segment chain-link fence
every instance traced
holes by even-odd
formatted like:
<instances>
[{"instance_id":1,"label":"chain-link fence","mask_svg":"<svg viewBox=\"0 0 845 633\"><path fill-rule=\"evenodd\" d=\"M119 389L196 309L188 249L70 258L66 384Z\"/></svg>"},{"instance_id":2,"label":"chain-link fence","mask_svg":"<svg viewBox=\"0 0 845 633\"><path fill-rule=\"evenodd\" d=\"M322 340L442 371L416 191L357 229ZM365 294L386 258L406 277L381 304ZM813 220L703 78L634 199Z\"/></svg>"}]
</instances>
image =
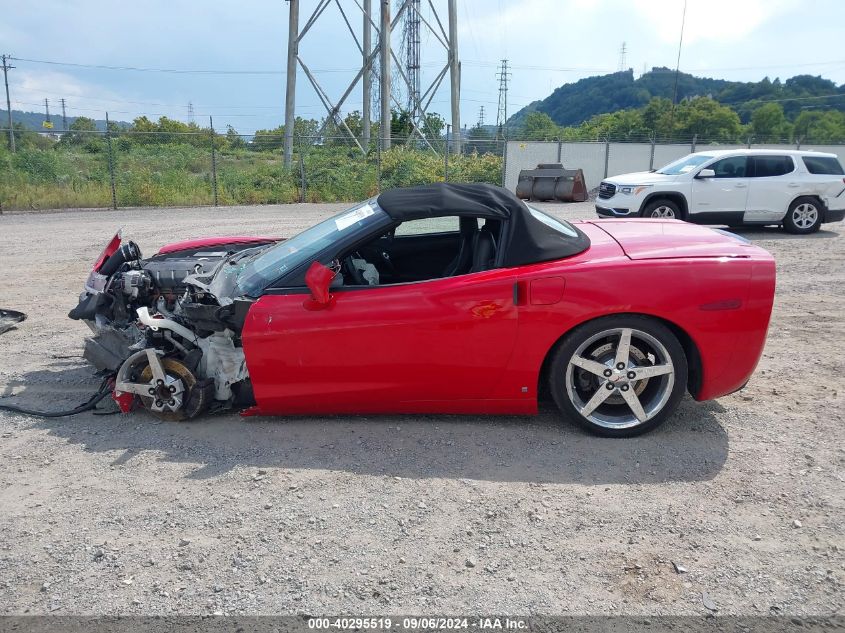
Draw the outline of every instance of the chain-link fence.
<instances>
[{"instance_id":1,"label":"chain-link fence","mask_svg":"<svg viewBox=\"0 0 845 633\"><path fill-rule=\"evenodd\" d=\"M542 163L562 163L568 168L583 168L588 189L593 189L607 176L659 167L695 150L749 147L785 149L806 148L841 154L843 146L802 145L794 143L726 145L702 141L680 142L632 139L625 141L550 141L465 139L458 152L442 138L428 143L395 137L389 150L381 151L374 138L366 154L346 136L296 136L292 164L286 168L282 158L283 134L238 135L214 133L212 129L174 132L113 129L109 131L73 131L51 135L29 133L22 135L15 154L0 144L0 210L60 208L231 205L362 200L385 189L442 181L494 183L514 190L520 170Z\"/></svg>"},{"instance_id":2,"label":"chain-link fence","mask_svg":"<svg viewBox=\"0 0 845 633\"><path fill-rule=\"evenodd\" d=\"M482 182L501 184L504 142L480 140L465 143L458 153L444 140L426 143L404 137L391 139L392 148L382 152L374 139L367 154L345 136L295 137L291 167L284 166L282 151L284 139L282 134L243 135L202 132L149 132L130 130L114 130L31 135L18 143L15 154L0 146L0 209L20 209L163 206L189 206L351 201L364 199L385 189L441 181Z\"/></svg>"}]
</instances>

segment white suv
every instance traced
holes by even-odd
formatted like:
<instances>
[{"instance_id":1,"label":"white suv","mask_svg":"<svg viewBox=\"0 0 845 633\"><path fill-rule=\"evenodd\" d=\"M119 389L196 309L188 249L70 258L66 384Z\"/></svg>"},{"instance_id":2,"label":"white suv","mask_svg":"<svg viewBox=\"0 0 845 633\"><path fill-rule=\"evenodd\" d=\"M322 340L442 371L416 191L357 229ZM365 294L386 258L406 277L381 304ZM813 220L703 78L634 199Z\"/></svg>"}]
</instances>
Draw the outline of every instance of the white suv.
<instances>
[{"instance_id":1,"label":"white suv","mask_svg":"<svg viewBox=\"0 0 845 633\"><path fill-rule=\"evenodd\" d=\"M595 208L600 217L654 217L675 218L702 224L725 224L730 226L779 224L789 232L805 234L817 231L822 223L841 221L845 215L845 172L836 155L818 152L762 150L738 150L704 151L691 154L655 171L626 174L605 179L600 186Z\"/></svg>"}]
</instances>

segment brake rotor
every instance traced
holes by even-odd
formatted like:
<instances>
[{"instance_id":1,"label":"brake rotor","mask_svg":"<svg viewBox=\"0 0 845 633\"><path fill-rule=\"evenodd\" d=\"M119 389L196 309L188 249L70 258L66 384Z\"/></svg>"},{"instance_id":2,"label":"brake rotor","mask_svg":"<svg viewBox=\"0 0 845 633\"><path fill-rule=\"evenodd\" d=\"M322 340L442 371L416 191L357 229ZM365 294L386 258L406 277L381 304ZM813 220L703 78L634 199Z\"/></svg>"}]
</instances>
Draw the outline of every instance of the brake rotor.
<instances>
[{"instance_id":1,"label":"brake rotor","mask_svg":"<svg viewBox=\"0 0 845 633\"><path fill-rule=\"evenodd\" d=\"M590 353L590 358L597 362L611 366L615 358L615 349L611 343L607 343L596 348ZM630 368L646 366L650 364L648 357L631 342L630 351ZM634 391L638 397L648 385L649 379L643 379L631 384ZM582 372L582 379L595 382L595 384L588 385L584 385L584 387L598 388L598 378L586 372ZM618 394L613 394L604 401L609 404L624 404L624 400L622 396Z\"/></svg>"},{"instance_id":2,"label":"brake rotor","mask_svg":"<svg viewBox=\"0 0 845 633\"><path fill-rule=\"evenodd\" d=\"M186 406L190 399L197 380L191 371L179 361L171 358L165 358L160 360L167 379L166 384L159 386L155 394L147 396L142 395L138 396L145 408L157 418L167 421L183 421L193 417ZM139 377L140 382L151 382L153 378L151 367L146 364ZM182 389L175 389L178 384ZM172 393L172 391L179 391L179 393Z\"/></svg>"}]
</instances>

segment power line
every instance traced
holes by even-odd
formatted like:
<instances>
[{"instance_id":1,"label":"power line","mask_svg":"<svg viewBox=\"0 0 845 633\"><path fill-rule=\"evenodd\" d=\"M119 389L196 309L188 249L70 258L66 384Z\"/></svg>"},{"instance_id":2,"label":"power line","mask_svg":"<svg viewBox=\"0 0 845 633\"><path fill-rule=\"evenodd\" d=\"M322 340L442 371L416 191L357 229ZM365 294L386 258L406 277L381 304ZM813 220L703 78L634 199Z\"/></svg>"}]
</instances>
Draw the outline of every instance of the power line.
<instances>
[{"instance_id":1,"label":"power line","mask_svg":"<svg viewBox=\"0 0 845 633\"><path fill-rule=\"evenodd\" d=\"M672 104L670 116L670 122L669 129L673 131L675 108L677 98L677 94L679 74L679 70L681 55L687 5L687 0L684 0L679 41L677 61L675 71Z\"/></svg>"},{"instance_id":2,"label":"power line","mask_svg":"<svg viewBox=\"0 0 845 633\"><path fill-rule=\"evenodd\" d=\"M123 71L186 74L246 75L287 75L286 71L278 70L257 70L194 69L151 68L128 66L116 66L67 62L14 57L9 56L8 59L25 62L72 67L97 69ZM316 72L328 73L333 72L355 72L358 68L329 68L325 69L311 69L311 73Z\"/></svg>"}]
</instances>

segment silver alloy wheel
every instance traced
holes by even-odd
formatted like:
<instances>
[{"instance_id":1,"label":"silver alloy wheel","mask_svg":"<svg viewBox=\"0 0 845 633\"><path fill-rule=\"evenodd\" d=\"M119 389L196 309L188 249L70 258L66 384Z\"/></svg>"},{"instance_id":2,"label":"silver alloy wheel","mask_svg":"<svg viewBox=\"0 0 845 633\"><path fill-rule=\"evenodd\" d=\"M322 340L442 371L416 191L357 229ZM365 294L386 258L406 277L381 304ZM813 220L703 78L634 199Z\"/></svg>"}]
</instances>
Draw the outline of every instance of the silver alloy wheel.
<instances>
[{"instance_id":1,"label":"silver alloy wheel","mask_svg":"<svg viewBox=\"0 0 845 633\"><path fill-rule=\"evenodd\" d=\"M675 213L673 209L665 205L662 205L652 210L650 217L655 218L676 218Z\"/></svg>"},{"instance_id":2,"label":"silver alloy wheel","mask_svg":"<svg viewBox=\"0 0 845 633\"><path fill-rule=\"evenodd\" d=\"M565 380L567 395L575 409L593 424L610 429L626 429L645 423L659 413L670 399L675 382L675 370L669 353L664 345L652 335L634 328L615 328L599 332L582 343L568 362Z\"/></svg>"},{"instance_id":3,"label":"silver alloy wheel","mask_svg":"<svg viewBox=\"0 0 845 633\"><path fill-rule=\"evenodd\" d=\"M815 205L808 203L801 203L795 207L792 212L792 220L795 226L801 229L809 229L818 221L818 210Z\"/></svg>"}]
</instances>

